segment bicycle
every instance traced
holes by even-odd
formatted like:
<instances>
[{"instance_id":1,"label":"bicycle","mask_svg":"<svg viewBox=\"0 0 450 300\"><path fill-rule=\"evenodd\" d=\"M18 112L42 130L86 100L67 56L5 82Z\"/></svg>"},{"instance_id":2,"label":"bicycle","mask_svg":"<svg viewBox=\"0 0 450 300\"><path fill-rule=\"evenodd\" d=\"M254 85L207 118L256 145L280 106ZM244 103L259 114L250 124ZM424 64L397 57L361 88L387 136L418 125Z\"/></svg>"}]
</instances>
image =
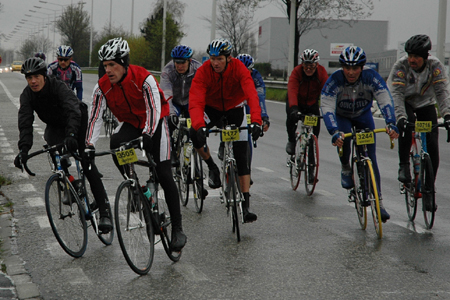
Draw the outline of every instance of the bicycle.
<instances>
[{"instance_id":1,"label":"bicycle","mask_svg":"<svg viewBox=\"0 0 450 300\"><path fill-rule=\"evenodd\" d=\"M204 187L203 181L204 177L202 159L193 146L192 142L189 137L190 118L180 117L178 126L173 132L176 158L179 163L174 169L174 177L177 184L179 194L181 203L183 206L187 206L189 198L189 185L192 184L192 189L194 202L197 213L201 213L202 212L205 195L203 195Z\"/></svg>"},{"instance_id":2,"label":"bicycle","mask_svg":"<svg viewBox=\"0 0 450 300\"><path fill-rule=\"evenodd\" d=\"M124 144L118 148L107 151L96 153L96 157L108 154L112 154L116 156L120 165L125 166L126 172L124 175L124 180L119 186L116 193L114 211L115 225L120 246L125 259L132 270L140 275L144 275L148 273L153 262L155 244L161 242L167 255L172 261L177 262L180 258L182 252L175 252L170 249L172 227L170 213L166 201L159 193L159 182L156 173L156 164L151 155L147 155L148 160L139 160L134 148L143 150L142 136ZM139 179L135 170L135 165L146 167L149 171L149 177L145 186L141 186ZM155 240L155 235L159 235L160 240Z\"/></svg>"},{"instance_id":3,"label":"bicycle","mask_svg":"<svg viewBox=\"0 0 450 300\"><path fill-rule=\"evenodd\" d=\"M222 184L220 195L221 203L225 203L228 217L230 216L232 224L232 232L236 233L237 241L240 242L240 234L239 223L244 224L243 212L242 207L242 202L245 201L241 190L237 168L236 162L233 151L233 142L239 140L239 134L241 130L249 130L249 126L237 127L234 125L226 125L224 129L221 128L211 129L207 133L220 133L221 141L224 142L224 155L222 161L222 176L221 180Z\"/></svg>"},{"instance_id":4,"label":"bicycle","mask_svg":"<svg viewBox=\"0 0 450 300\"><path fill-rule=\"evenodd\" d=\"M375 143L375 133L384 132L386 133L386 128L381 128L372 130L366 129L357 129L353 127L352 132L344 134L344 138L348 137L352 138L352 146L351 158L354 187L349 190L348 199L349 202L354 202L358 217L358 219L362 229L365 230L367 225L367 216L366 207L370 206L371 208L375 230L379 239L382 239L382 223L380 209L379 188L377 184L371 160L368 155L367 145ZM394 147L393 140L391 140L391 150ZM342 156L342 147L339 150L339 155Z\"/></svg>"},{"instance_id":5,"label":"bicycle","mask_svg":"<svg viewBox=\"0 0 450 300\"><path fill-rule=\"evenodd\" d=\"M434 224L435 214L437 207L435 199L435 179L431 159L427 150L427 134L437 127L445 127L444 123L432 125L432 121L417 121L414 123L407 122L405 126L414 128L412 135L412 139L410 151L410 174L414 174L411 178L411 182L406 184L400 182L400 193L405 195L406 208L409 220L414 221L417 211L417 200L422 197L422 208L425 224L427 229L431 229ZM418 141L421 144L420 153L418 149ZM449 135L447 141L449 141Z\"/></svg>"},{"instance_id":6,"label":"bicycle","mask_svg":"<svg viewBox=\"0 0 450 300\"><path fill-rule=\"evenodd\" d=\"M104 110L102 118L103 118L103 122L106 136L111 136L114 130L118 125L118 121L117 120L110 110L109 107L105 107L107 108Z\"/></svg>"},{"instance_id":7,"label":"bicycle","mask_svg":"<svg viewBox=\"0 0 450 300\"><path fill-rule=\"evenodd\" d=\"M114 229L105 234L99 231L98 227L100 216L99 211L91 201L94 199L88 182L80 165L81 157L75 153L65 153L63 143L54 146L44 145L43 149L29 154L28 159L43 153L48 153L49 163L54 174L48 179L45 189L45 205L48 218L53 232L58 242L65 252L71 256L77 258L81 257L86 252L88 236L87 228L91 226L102 243L109 246L112 243L114 235ZM76 172L77 180L68 172L71 165L70 157L75 159ZM25 162L23 167L29 175L33 176L37 175L30 170ZM112 213L109 201L106 200L108 210ZM91 225L86 225L89 220Z\"/></svg>"},{"instance_id":8,"label":"bicycle","mask_svg":"<svg viewBox=\"0 0 450 300\"><path fill-rule=\"evenodd\" d=\"M299 112L298 115L298 122L296 134L296 141L295 154L288 156L287 165L290 169L290 180L292 189L296 191L299 185L302 171L304 171L304 182L307 195L310 196L313 194L316 185L318 181L319 157L319 149L318 140L313 131L313 127L316 126L321 116L311 115L306 115Z\"/></svg>"}]
</instances>

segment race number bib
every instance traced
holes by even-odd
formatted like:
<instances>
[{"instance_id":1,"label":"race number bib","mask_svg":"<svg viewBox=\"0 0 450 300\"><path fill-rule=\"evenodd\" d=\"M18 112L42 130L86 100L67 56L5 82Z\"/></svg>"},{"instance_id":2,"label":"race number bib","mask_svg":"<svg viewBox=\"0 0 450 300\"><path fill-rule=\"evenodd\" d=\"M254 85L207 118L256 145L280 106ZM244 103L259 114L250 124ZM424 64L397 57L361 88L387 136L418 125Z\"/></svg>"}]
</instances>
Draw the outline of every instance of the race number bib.
<instances>
[{"instance_id":1,"label":"race number bib","mask_svg":"<svg viewBox=\"0 0 450 300\"><path fill-rule=\"evenodd\" d=\"M416 121L415 124L415 132L431 132L432 130L432 122L430 121Z\"/></svg>"},{"instance_id":2,"label":"race number bib","mask_svg":"<svg viewBox=\"0 0 450 300\"><path fill-rule=\"evenodd\" d=\"M235 141L239 140L239 131L236 127L236 129L227 130L223 129L221 135L223 143L224 142Z\"/></svg>"},{"instance_id":3,"label":"race number bib","mask_svg":"<svg viewBox=\"0 0 450 300\"><path fill-rule=\"evenodd\" d=\"M305 116L304 123L304 125L311 126L317 126L318 118L319 117L313 116Z\"/></svg>"},{"instance_id":4,"label":"race number bib","mask_svg":"<svg viewBox=\"0 0 450 300\"><path fill-rule=\"evenodd\" d=\"M187 128L191 128L191 118L187 118L186 121Z\"/></svg>"},{"instance_id":5,"label":"race number bib","mask_svg":"<svg viewBox=\"0 0 450 300\"><path fill-rule=\"evenodd\" d=\"M357 145L361 145L374 144L375 141L374 136L375 135L374 132L363 132L359 133L356 133L356 141Z\"/></svg>"},{"instance_id":6,"label":"race number bib","mask_svg":"<svg viewBox=\"0 0 450 300\"><path fill-rule=\"evenodd\" d=\"M246 114L247 122L247 124L251 124L251 115L250 114Z\"/></svg>"},{"instance_id":7,"label":"race number bib","mask_svg":"<svg viewBox=\"0 0 450 300\"><path fill-rule=\"evenodd\" d=\"M134 148L116 152L116 156L119 163L119 165L123 165L132 163L138 161L138 159Z\"/></svg>"}]
</instances>

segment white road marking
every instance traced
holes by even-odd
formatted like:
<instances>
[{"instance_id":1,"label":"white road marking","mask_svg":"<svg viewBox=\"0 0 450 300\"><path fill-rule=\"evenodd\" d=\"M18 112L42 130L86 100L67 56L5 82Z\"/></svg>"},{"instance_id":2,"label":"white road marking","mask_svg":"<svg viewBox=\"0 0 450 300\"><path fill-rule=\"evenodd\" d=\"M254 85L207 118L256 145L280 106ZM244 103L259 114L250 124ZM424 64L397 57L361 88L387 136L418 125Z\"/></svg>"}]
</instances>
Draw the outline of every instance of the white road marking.
<instances>
[{"instance_id":1,"label":"white road marking","mask_svg":"<svg viewBox=\"0 0 450 300\"><path fill-rule=\"evenodd\" d=\"M255 168L263 172L275 172L273 170L263 167L257 167Z\"/></svg>"},{"instance_id":2,"label":"white road marking","mask_svg":"<svg viewBox=\"0 0 450 300\"><path fill-rule=\"evenodd\" d=\"M15 157L15 155L5 155L3 158L3 160L8 160L6 161L10 160L8 161L14 161Z\"/></svg>"},{"instance_id":3,"label":"white road marking","mask_svg":"<svg viewBox=\"0 0 450 300\"><path fill-rule=\"evenodd\" d=\"M9 148L4 148L6 149L1 149L1 152L4 153L14 153L13 149Z\"/></svg>"},{"instance_id":4,"label":"white road marking","mask_svg":"<svg viewBox=\"0 0 450 300\"><path fill-rule=\"evenodd\" d=\"M0 146L0 147L5 148L9 148L12 146L7 142L3 142L5 143L1 143Z\"/></svg>"},{"instance_id":5,"label":"white road marking","mask_svg":"<svg viewBox=\"0 0 450 300\"><path fill-rule=\"evenodd\" d=\"M16 98L12 96L12 95L7 88L0 79L0 84L4 90L10 100L17 108L18 110L20 106L20 103L19 98Z\"/></svg>"},{"instance_id":6,"label":"white road marking","mask_svg":"<svg viewBox=\"0 0 450 300\"><path fill-rule=\"evenodd\" d=\"M45 206L45 204L44 200L40 197L29 197L31 198L26 198L26 199L30 206L35 207L41 207Z\"/></svg>"},{"instance_id":7,"label":"white road marking","mask_svg":"<svg viewBox=\"0 0 450 300\"><path fill-rule=\"evenodd\" d=\"M49 228L50 226L48 219L49 218L45 215L46 216L36 216L37 221L41 229L42 228Z\"/></svg>"},{"instance_id":8,"label":"white road marking","mask_svg":"<svg viewBox=\"0 0 450 300\"><path fill-rule=\"evenodd\" d=\"M31 184L20 184L19 186L19 190L26 192L34 192L36 191L35 187Z\"/></svg>"},{"instance_id":9,"label":"white road marking","mask_svg":"<svg viewBox=\"0 0 450 300\"><path fill-rule=\"evenodd\" d=\"M82 268L71 268L69 269L64 269L60 270L61 275L68 279L65 281L68 282L72 285L88 284L92 282L90 280L84 273Z\"/></svg>"},{"instance_id":10,"label":"white road marking","mask_svg":"<svg viewBox=\"0 0 450 300\"><path fill-rule=\"evenodd\" d=\"M179 263L181 264L175 264L173 265L176 270L177 271L182 274L185 280L197 282L202 281L209 281L209 278L202 272L191 264L183 263Z\"/></svg>"}]
</instances>

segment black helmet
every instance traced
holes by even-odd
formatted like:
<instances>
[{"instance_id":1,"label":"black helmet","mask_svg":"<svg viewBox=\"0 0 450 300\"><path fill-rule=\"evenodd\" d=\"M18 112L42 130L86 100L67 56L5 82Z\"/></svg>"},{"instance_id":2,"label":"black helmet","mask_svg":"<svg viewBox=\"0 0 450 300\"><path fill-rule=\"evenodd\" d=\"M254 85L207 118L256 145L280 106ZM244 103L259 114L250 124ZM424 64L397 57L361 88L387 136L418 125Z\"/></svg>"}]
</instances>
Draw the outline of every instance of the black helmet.
<instances>
[{"instance_id":1,"label":"black helmet","mask_svg":"<svg viewBox=\"0 0 450 300\"><path fill-rule=\"evenodd\" d=\"M37 57L32 57L30 58L29 58L22 64L21 73L25 75L25 76L29 75L33 75L40 74L45 75L47 72L47 67L45 63L41 58Z\"/></svg>"},{"instance_id":2,"label":"black helmet","mask_svg":"<svg viewBox=\"0 0 450 300\"><path fill-rule=\"evenodd\" d=\"M405 44L405 51L409 54L415 54L420 56L424 58L425 60L428 56L428 51L432 50L431 49L432 45L430 38L426 35L416 35L409 38Z\"/></svg>"}]
</instances>

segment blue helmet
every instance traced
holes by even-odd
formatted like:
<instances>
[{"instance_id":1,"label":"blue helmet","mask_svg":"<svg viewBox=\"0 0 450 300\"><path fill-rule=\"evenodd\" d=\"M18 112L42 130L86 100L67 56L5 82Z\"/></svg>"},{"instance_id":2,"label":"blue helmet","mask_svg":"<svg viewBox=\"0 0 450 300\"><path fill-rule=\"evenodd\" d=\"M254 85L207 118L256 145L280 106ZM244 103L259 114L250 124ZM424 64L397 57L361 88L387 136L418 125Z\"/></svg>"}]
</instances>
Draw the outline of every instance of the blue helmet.
<instances>
[{"instance_id":1,"label":"blue helmet","mask_svg":"<svg viewBox=\"0 0 450 300\"><path fill-rule=\"evenodd\" d=\"M208 46L207 50L207 54L211 56L218 56L222 55L229 56L233 47L229 41L225 39L214 39Z\"/></svg>"},{"instance_id":2,"label":"blue helmet","mask_svg":"<svg viewBox=\"0 0 450 300\"><path fill-rule=\"evenodd\" d=\"M46 57L44 53L42 52L37 52L35 55L35 57L38 57L45 61Z\"/></svg>"},{"instance_id":3,"label":"blue helmet","mask_svg":"<svg viewBox=\"0 0 450 300\"><path fill-rule=\"evenodd\" d=\"M251 70L252 69L253 69L254 64L254 60L251 55L247 54L239 54L236 58L243 62L246 67Z\"/></svg>"},{"instance_id":4,"label":"blue helmet","mask_svg":"<svg viewBox=\"0 0 450 300\"><path fill-rule=\"evenodd\" d=\"M191 58L193 54L193 50L188 46L184 45L179 45L175 47L174 47L171 52L171 57L175 59L184 59L186 60Z\"/></svg>"},{"instance_id":5,"label":"blue helmet","mask_svg":"<svg viewBox=\"0 0 450 300\"><path fill-rule=\"evenodd\" d=\"M355 46L351 46L344 49L340 55L339 60L339 61L341 65L354 66L363 66L366 62L366 56L364 51L362 48Z\"/></svg>"},{"instance_id":6,"label":"blue helmet","mask_svg":"<svg viewBox=\"0 0 450 300\"><path fill-rule=\"evenodd\" d=\"M73 56L74 51L73 50L70 46L64 45L62 45L57 48L56 55L62 57L69 57Z\"/></svg>"}]
</instances>

